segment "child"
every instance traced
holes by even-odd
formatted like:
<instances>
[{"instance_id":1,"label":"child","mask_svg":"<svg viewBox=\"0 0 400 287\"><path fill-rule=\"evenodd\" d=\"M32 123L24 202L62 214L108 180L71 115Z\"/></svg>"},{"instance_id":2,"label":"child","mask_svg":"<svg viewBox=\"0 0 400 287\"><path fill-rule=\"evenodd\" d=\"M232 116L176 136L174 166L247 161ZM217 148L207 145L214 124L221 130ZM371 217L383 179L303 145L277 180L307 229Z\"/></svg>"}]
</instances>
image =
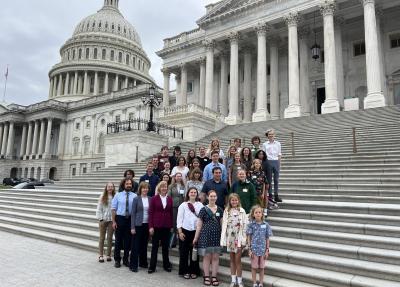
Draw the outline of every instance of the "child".
<instances>
[{"instance_id":1,"label":"child","mask_svg":"<svg viewBox=\"0 0 400 287\"><path fill-rule=\"evenodd\" d=\"M249 247L249 255L251 259L252 277L254 287L262 287L263 285L264 276L265 260L267 260L269 255L269 237L273 236L271 228L268 223L264 221L263 207L257 205L252 208L250 215L250 222L247 227L247 232ZM259 281L256 281L257 271L259 274Z\"/></svg>"},{"instance_id":2,"label":"child","mask_svg":"<svg viewBox=\"0 0 400 287\"><path fill-rule=\"evenodd\" d=\"M237 172L240 170L246 170L246 166L241 163L241 158L240 153L236 153L234 156L234 160L230 167L229 171L228 182L230 187L232 187L234 183L238 180L237 176Z\"/></svg>"},{"instance_id":3,"label":"child","mask_svg":"<svg viewBox=\"0 0 400 287\"><path fill-rule=\"evenodd\" d=\"M254 159L250 170L247 175L248 180L253 184L256 190L257 196L257 200L259 205L264 208L264 215L267 216L268 212L267 206L268 207L267 201L266 190L267 188L268 190L268 183L267 178L263 170L262 169L262 164L261 160L257 159Z\"/></svg>"},{"instance_id":4,"label":"child","mask_svg":"<svg viewBox=\"0 0 400 287\"><path fill-rule=\"evenodd\" d=\"M230 253L230 267L232 280L230 286L231 287L238 285L238 287L243 287L242 278L242 270L241 259L242 251L246 244L246 229L248 221L245 210L241 208L240 199L237 194L231 193L228 199L228 205L224 212L222 223L221 242L221 246L226 247L228 252Z\"/></svg>"}]
</instances>

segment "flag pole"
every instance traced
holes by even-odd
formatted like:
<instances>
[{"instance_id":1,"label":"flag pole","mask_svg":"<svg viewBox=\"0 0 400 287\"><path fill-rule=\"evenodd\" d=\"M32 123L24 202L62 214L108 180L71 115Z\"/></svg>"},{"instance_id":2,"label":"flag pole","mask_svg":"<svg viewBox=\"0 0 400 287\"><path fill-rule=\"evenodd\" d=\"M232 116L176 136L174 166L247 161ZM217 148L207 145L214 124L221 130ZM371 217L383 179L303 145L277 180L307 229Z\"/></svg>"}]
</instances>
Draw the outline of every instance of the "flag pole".
<instances>
[{"instance_id":1,"label":"flag pole","mask_svg":"<svg viewBox=\"0 0 400 287\"><path fill-rule=\"evenodd\" d=\"M3 102L5 102L7 88L8 74L8 66L7 64L7 68L5 76L5 82L4 89L3 98Z\"/></svg>"}]
</instances>

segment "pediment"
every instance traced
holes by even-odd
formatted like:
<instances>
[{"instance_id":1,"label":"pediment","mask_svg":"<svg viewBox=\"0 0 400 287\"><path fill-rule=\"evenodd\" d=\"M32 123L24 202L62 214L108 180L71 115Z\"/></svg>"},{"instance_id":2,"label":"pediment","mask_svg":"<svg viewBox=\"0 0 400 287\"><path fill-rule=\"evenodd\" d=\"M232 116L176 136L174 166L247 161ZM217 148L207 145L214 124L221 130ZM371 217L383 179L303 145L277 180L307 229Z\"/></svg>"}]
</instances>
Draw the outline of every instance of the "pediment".
<instances>
[{"instance_id":1,"label":"pediment","mask_svg":"<svg viewBox=\"0 0 400 287\"><path fill-rule=\"evenodd\" d=\"M197 24L200 25L211 20L218 18L223 15L232 14L239 11L244 10L253 6L259 3L267 2L265 1L267 0L224 0L219 3L215 4L215 5L207 14L197 21Z\"/></svg>"}]
</instances>

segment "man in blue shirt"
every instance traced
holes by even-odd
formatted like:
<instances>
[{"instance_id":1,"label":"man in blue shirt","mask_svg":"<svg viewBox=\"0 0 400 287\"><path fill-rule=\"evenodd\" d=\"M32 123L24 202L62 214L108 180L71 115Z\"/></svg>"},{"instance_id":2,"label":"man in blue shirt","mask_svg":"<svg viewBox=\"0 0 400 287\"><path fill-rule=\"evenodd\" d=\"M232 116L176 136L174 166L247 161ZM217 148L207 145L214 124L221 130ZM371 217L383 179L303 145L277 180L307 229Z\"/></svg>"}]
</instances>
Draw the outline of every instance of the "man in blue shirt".
<instances>
[{"instance_id":1,"label":"man in blue shirt","mask_svg":"<svg viewBox=\"0 0 400 287\"><path fill-rule=\"evenodd\" d=\"M201 198L204 203L205 199L205 198L209 191L213 190L216 191L217 195L217 200L216 205L220 207L224 210L226 196L228 195L228 189L226 181L222 181L221 176L222 178L222 171L220 167L214 167L212 171L213 173L213 179L209 180L205 182L201 191Z\"/></svg>"},{"instance_id":2,"label":"man in blue shirt","mask_svg":"<svg viewBox=\"0 0 400 287\"><path fill-rule=\"evenodd\" d=\"M122 245L124 247L124 253L123 264L128 267L129 263L128 261L130 248L131 244L131 232L130 234L131 220L132 205L133 199L138 196L132 192L133 184L134 184L133 180L129 178L125 178L121 183L124 187L124 190L116 194L113 199L111 205L113 228L115 231L115 248L114 253L115 267L117 268L121 267L121 257L120 253Z\"/></svg>"},{"instance_id":3,"label":"man in blue shirt","mask_svg":"<svg viewBox=\"0 0 400 287\"><path fill-rule=\"evenodd\" d=\"M219 163L219 152L217 151L213 151L211 154L211 156L212 162L205 167L203 174L203 180L205 180L205 181L213 179L213 168L218 167L221 169L222 173L222 181L226 181L227 179L227 173L226 168L223 164Z\"/></svg>"},{"instance_id":4,"label":"man in blue shirt","mask_svg":"<svg viewBox=\"0 0 400 287\"><path fill-rule=\"evenodd\" d=\"M149 190L148 196L153 197L155 194L156 187L159 182L159 178L154 172L154 166L152 162L148 162L146 169L146 174L140 177L140 182L144 182L142 181L149 183L150 187L150 192Z\"/></svg>"}]
</instances>

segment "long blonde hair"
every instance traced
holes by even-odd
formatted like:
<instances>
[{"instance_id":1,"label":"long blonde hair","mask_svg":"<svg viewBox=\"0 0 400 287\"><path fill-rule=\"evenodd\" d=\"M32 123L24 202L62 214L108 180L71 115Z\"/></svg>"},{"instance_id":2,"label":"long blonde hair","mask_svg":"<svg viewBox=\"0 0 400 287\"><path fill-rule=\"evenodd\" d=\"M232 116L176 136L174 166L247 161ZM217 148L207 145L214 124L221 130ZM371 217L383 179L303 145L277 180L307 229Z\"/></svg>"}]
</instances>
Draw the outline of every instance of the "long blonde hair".
<instances>
[{"instance_id":1,"label":"long blonde hair","mask_svg":"<svg viewBox=\"0 0 400 287\"><path fill-rule=\"evenodd\" d=\"M241 201L239 195L236 193L231 193L228 198L228 204L226 208L226 209L229 213L230 211L233 207L231 205L231 200L232 198L236 198L238 200L238 204L237 209L240 210L241 206Z\"/></svg>"},{"instance_id":2,"label":"long blonde hair","mask_svg":"<svg viewBox=\"0 0 400 287\"><path fill-rule=\"evenodd\" d=\"M262 221L265 221L265 216L263 210L263 209L260 205L256 204L258 205L253 206L250 212L249 219L251 220L255 220L254 214L257 209L261 209L262 213L261 211L262 215Z\"/></svg>"},{"instance_id":3,"label":"long blonde hair","mask_svg":"<svg viewBox=\"0 0 400 287\"><path fill-rule=\"evenodd\" d=\"M100 200L102 204L107 206L108 204L108 194L107 187L110 183L113 186L112 197L116 196L115 195L115 186L112 182L108 182L105 187Z\"/></svg>"}]
</instances>

